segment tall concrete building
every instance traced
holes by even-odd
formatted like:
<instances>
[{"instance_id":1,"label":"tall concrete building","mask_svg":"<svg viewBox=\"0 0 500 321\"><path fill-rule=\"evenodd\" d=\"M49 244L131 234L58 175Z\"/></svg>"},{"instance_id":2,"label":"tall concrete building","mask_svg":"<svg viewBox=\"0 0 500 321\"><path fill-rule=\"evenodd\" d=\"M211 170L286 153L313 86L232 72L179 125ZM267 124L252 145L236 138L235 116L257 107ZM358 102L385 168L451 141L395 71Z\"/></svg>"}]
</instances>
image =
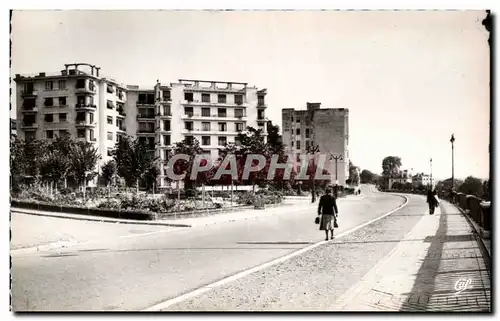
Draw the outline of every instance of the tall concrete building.
<instances>
[{"instance_id":1,"label":"tall concrete building","mask_svg":"<svg viewBox=\"0 0 500 321\"><path fill-rule=\"evenodd\" d=\"M327 154L327 163L324 167L330 172L332 184L338 180L338 185L344 185L349 176L349 110L344 108L336 109L332 108L326 109L320 109L321 103L307 103L307 110L282 109L283 143L288 154L306 154L310 146L319 146L319 154ZM335 165L335 158L337 158L337 165Z\"/></svg>"},{"instance_id":2,"label":"tall concrete building","mask_svg":"<svg viewBox=\"0 0 500 321\"><path fill-rule=\"evenodd\" d=\"M44 72L29 76L16 75L17 115L17 129L19 138L54 139L57 135L67 134L77 139L92 142L102 157L99 163L99 167L112 158L110 154L121 135L131 135L147 142L152 153L159 158L160 175L157 186L161 188L169 185L164 164L176 142L196 138L205 152L213 158L217 158L219 149L227 142L236 142L236 135L248 126L262 129L266 134L266 89L260 90L245 83L180 79L178 82L167 85L158 81L149 88L120 84L113 79L100 76L100 67L85 63L67 64L61 72L50 75Z\"/></svg>"}]
</instances>

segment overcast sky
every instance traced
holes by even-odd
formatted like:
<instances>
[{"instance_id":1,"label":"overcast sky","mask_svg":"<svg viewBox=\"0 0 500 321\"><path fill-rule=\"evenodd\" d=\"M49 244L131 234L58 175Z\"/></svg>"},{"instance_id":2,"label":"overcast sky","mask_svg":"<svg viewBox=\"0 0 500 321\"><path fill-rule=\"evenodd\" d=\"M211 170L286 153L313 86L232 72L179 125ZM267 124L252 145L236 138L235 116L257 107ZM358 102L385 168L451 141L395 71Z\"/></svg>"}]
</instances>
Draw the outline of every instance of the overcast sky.
<instances>
[{"instance_id":1,"label":"overcast sky","mask_svg":"<svg viewBox=\"0 0 500 321\"><path fill-rule=\"evenodd\" d=\"M306 102L321 102L324 108L350 108L350 153L353 164L380 173L382 159L389 155L402 157L403 167L429 172L429 157L433 158L433 173L436 178L451 177L451 134L455 132L455 177L472 175L486 179L489 171L489 55L486 29L480 24L486 14L480 11L406 12L333 12L302 12L256 11L252 12L82 11L15 11L12 23L12 74L60 71L64 63L87 62L100 66L102 73L126 84L153 86L157 79L166 84L184 78L247 82L260 88L268 88L268 117L281 126L281 108L305 109Z\"/></svg>"}]
</instances>

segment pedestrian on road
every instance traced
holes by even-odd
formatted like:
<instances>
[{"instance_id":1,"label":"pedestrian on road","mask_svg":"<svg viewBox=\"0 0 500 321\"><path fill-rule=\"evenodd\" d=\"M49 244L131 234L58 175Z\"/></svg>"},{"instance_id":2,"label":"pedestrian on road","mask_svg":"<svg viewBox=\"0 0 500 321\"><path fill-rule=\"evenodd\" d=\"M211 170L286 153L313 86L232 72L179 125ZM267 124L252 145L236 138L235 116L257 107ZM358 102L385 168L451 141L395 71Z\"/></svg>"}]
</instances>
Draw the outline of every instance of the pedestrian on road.
<instances>
[{"instance_id":1,"label":"pedestrian on road","mask_svg":"<svg viewBox=\"0 0 500 321\"><path fill-rule=\"evenodd\" d=\"M331 239L335 238L334 237L334 227L337 226L337 220L338 210L335 197L332 195L332 190L330 187L326 189L326 194L321 197L319 202L318 211L318 216L321 215L320 230L324 230L326 234L326 240L328 240L328 231L332 232L331 233Z\"/></svg>"},{"instance_id":2,"label":"pedestrian on road","mask_svg":"<svg viewBox=\"0 0 500 321\"><path fill-rule=\"evenodd\" d=\"M439 205L439 202L437 198L437 193L435 190L429 189L427 196L427 201L429 208L429 214L432 215L434 214L435 210Z\"/></svg>"}]
</instances>

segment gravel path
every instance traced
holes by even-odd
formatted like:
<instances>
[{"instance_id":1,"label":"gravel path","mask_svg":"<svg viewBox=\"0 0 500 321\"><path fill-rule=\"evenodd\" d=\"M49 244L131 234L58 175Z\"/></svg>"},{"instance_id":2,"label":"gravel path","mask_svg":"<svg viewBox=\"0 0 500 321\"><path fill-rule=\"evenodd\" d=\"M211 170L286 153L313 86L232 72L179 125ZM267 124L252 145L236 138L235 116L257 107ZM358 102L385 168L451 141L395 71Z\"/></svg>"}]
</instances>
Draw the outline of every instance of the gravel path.
<instances>
[{"instance_id":1,"label":"gravel path","mask_svg":"<svg viewBox=\"0 0 500 321\"><path fill-rule=\"evenodd\" d=\"M422 196L409 196L409 204L399 211L385 218L343 237L279 264L262 271L256 272L236 281L212 290L194 298L169 307L168 311L277 311L288 310L293 311L324 310L332 306L336 299L363 277L371 268L394 248L414 226L425 212L426 207Z\"/></svg>"}]
</instances>

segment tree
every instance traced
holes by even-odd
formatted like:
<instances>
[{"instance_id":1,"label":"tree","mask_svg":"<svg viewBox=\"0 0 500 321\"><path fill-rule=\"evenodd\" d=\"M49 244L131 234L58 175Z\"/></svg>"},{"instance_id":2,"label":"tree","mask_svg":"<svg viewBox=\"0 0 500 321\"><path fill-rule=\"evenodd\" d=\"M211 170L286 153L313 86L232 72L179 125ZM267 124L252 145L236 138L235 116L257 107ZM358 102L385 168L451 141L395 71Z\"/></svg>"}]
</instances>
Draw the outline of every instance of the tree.
<instances>
[{"instance_id":1,"label":"tree","mask_svg":"<svg viewBox=\"0 0 500 321\"><path fill-rule=\"evenodd\" d=\"M361 172L360 177L361 184L362 183L367 184L376 183L376 181L374 179L374 173L366 169L365 169Z\"/></svg>"},{"instance_id":2,"label":"tree","mask_svg":"<svg viewBox=\"0 0 500 321\"><path fill-rule=\"evenodd\" d=\"M273 125L272 121L269 121L267 125L267 143L269 147L270 152L273 154L279 154L277 155L284 153L284 145L282 142L282 135L279 134L279 126L275 125Z\"/></svg>"},{"instance_id":3,"label":"tree","mask_svg":"<svg viewBox=\"0 0 500 321\"><path fill-rule=\"evenodd\" d=\"M98 153L98 151L92 143L84 141L77 141L74 145L70 153L70 174L75 180L78 184L82 186L84 191L89 180L93 179L97 174L95 171L98 160L102 157Z\"/></svg>"},{"instance_id":4,"label":"tree","mask_svg":"<svg viewBox=\"0 0 500 321\"><path fill-rule=\"evenodd\" d=\"M176 147L174 149L174 154L182 154L190 156L188 161L184 160L177 160L174 166L173 171L175 175L184 175L184 189L191 189L196 186L196 181L193 182L190 177L195 159L195 156L203 154L203 150L200 146L199 141L195 138L191 141L185 139L182 141L176 143Z\"/></svg>"},{"instance_id":5,"label":"tree","mask_svg":"<svg viewBox=\"0 0 500 321\"><path fill-rule=\"evenodd\" d=\"M390 176L398 174L401 166L402 166L402 162L400 157L394 156L388 156L383 159L382 164L382 171L383 169L382 175L386 177L390 177Z\"/></svg>"},{"instance_id":6,"label":"tree","mask_svg":"<svg viewBox=\"0 0 500 321\"><path fill-rule=\"evenodd\" d=\"M459 186L458 191L458 192L471 195L474 195L478 197L483 197L484 192L483 189L483 182L478 178L472 176L468 176L463 183Z\"/></svg>"},{"instance_id":7,"label":"tree","mask_svg":"<svg viewBox=\"0 0 500 321\"><path fill-rule=\"evenodd\" d=\"M115 176L117 170L116 166L116 162L114 160L110 160L104 164L101 169L103 179L104 179L106 186L109 186L113 180Z\"/></svg>"},{"instance_id":8,"label":"tree","mask_svg":"<svg viewBox=\"0 0 500 321\"><path fill-rule=\"evenodd\" d=\"M404 185L404 189L407 191L411 191L413 187L412 183L410 182L406 182Z\"/></svg>"},{"instance_id":9,"label":"tree","mask_svg":"<svg viewBox=\"0 0 500 321\"><path fill-rule=\"evenodd\" d=\"M154 165L156 158L150 151L150 146L144 141L138 138L133 139L129 136L124 136L117 142L115 150L113 152L113 158L116 163L118 175L124 179L128 188L135 184L138 191L139 186L139 179L142 179L144 176Z\"/></svg>"},{"instance_id":10,"label":"tree","mask_svg":"<svg viewBox=\"0 0 500 321\"><path fill-rule=\"evenodd\" d=\"M360 181L360 178L359 167L353 165L353 164L350 159L349 162L349 179L350 183L347 185L355 185L355 186L359 185Z\"/></svg>"}]
</instances>

